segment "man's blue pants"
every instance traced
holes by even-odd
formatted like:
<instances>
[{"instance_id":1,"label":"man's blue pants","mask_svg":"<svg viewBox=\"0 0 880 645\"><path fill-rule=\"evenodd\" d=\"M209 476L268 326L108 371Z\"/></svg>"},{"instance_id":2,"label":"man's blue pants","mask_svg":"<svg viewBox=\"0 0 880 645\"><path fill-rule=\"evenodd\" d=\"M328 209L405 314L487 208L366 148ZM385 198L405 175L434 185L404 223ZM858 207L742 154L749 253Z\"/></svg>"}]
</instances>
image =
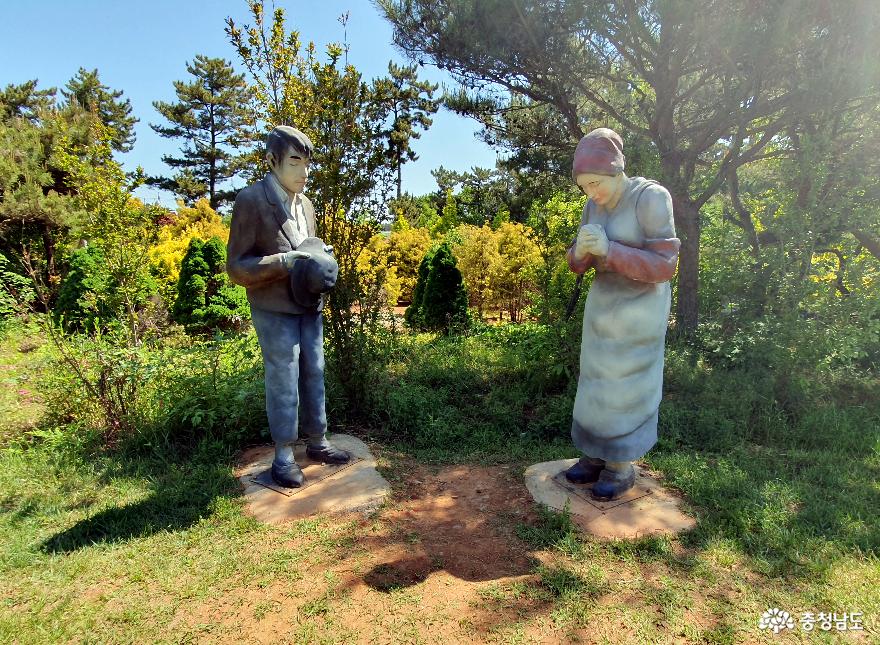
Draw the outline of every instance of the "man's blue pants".
<instances>
[{"instance_id":1,"label":"man's blue pants","mask_svg":"<svg viewBox=\"0 0 880 645\"><path fill-rule=\"evenodd\" d=\"M264 362L266 406L270 432L276 447L291 446L301 434L311 444L319 444L323 441L327 427L325 404L323 333L323 321L321 313L293 314L281 313L251 308L252 321L258 337Z\"/></svg>"}]
</instances>

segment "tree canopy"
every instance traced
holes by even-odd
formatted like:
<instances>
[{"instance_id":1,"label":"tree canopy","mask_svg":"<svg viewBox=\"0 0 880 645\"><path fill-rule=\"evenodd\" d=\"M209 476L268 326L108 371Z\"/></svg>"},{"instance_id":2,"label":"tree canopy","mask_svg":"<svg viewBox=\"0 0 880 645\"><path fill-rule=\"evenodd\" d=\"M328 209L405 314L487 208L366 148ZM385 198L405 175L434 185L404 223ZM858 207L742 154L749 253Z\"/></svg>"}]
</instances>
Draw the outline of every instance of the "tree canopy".
<instances>
[{"instance_id":1,"label":"tree canopy","mask_svg":"<svg viewBox=\"0 0 880 645\"><path fill-rule=\"evenodd\" d=\"M89 71L81 67L75 76L67 83L66 88L61 91L68 104L78 106L88 112L94 113L109 130L110 144L113 149L120 152L132 151L136 137L133 127L139 120L132 116L132 107L129 99L124 99L122 90L113 90L101 82L97 69Z\"/></svg>"},{"instance_id":2,"label":"tree canopy","mask_svg":"<svg viewBox=\"0 0 880 645\"><path fill-rule=\"evenodd\" d=\"M700 210L739 166L785 150L781 140L816 113L860 111L876 102L878 93L877 4L868 0L832 5L820 0L755 3L746 1L620 0L609 2L570 0L549 3L536 0L379 0L395 31L395 42L414 59L429 58L474 91L458 96L457 108L479 118L493 137L519 148L524 144L523 122L515 123L512 115L537 108L544 112L527 131L537 141L557 148L570 159L577 139L597 124L618 127L637 148L648 143L659 162L660 179L672 192L678 233L682 239L676 311L680 329L692 330L697 324ZM540 135L548 121L565 127L568 142Z\"/></svg>"}]
</instances>

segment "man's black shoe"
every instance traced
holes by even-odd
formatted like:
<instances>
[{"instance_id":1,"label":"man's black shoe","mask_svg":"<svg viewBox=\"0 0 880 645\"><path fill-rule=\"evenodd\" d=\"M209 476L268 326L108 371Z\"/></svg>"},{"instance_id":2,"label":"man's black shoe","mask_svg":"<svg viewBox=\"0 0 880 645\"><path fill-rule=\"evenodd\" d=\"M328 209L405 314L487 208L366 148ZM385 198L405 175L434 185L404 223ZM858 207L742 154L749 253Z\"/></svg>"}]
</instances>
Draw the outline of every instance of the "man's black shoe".
<instances>
[{"instance_id":1,"label":"man's black shoe","mask_svg":"<svg viewBox=\"0 0 880 645\"><path fill-rule=\"evenodd\" d=\"M566 479L571 482L577 484L584 484L596 482L599 478L602 471L605 466L604 460L588 457L584 457L564 472Z\"/></svg>"},{"instance_id":2,"label":"man's black shoe","mask_svg":"<svg viewBox=\"0 0 880 645\"><path fill-rule=\"evenodd\" d=\"M328 464L344 464L349 462L351 457L348 453L329 444L321 446L307 446L306 451L307 456L313 460Z\"/></svg>"},{"instance_id":3,"label":"man's black shoe","mask_svg":"<svg viewBox=\"0 0 880 645\"><path fill-rule=\"evenodd\" d=\"M280 486L287 488L296 488L301 487L304 481L304 476L300 467L295 463L279 466L274 463L272 463L271 474L272 480Z\"/></svg>"}]
</instances>

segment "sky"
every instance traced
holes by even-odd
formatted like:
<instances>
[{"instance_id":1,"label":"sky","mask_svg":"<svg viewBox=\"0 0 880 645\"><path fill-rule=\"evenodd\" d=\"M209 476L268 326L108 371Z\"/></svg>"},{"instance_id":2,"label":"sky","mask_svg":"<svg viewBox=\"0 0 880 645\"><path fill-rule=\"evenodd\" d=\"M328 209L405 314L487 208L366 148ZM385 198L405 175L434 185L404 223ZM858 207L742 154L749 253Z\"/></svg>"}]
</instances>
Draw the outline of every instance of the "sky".
<instances>
[{"instance_id":1,"label":"sky","mask_svg":"<svg viewBox=\"0 0 880 645\"><path fill-rule=\"evenodd\" d=\"M122 90L140 121L136 125L137 138L133 152L118 156L127 171L141 165L148 175L169 175L172 171L160 160L163 155L179 153L179 142L156 135L148 124L164 122L151 103L156 100L176 102L172 81L191 79L184 66L198 54L230 60L238 72L243 70L224 31L226 17L232 17L238 25L251 23L246 0L44 0L36 2L0 0L0 86L38 79L40 88L62 88L81 68L98 69L101 82L115 90ZM341 42L345 35L338 17L348 11L347 39L350 45L349 60L367 80L386 74L389 59L404 64L406 58L392 46L392 29L369 0L277 0L275 5L286 11L288 29L299 31L302 42L314 41L320 52L328 42ZM420 159L403 166L403 191L421 195L437 189L430 170L440 167L464 172L475 166L494 168L496 153L474 135L480 129L476 122L443 109L434 116L434 126L412 145ZM173 195L143 186L135 193L144 200L174 206ZM420 68L420 76L432 82L453 85L450 75L427 64Z\"/></svg>"}]
</instances>

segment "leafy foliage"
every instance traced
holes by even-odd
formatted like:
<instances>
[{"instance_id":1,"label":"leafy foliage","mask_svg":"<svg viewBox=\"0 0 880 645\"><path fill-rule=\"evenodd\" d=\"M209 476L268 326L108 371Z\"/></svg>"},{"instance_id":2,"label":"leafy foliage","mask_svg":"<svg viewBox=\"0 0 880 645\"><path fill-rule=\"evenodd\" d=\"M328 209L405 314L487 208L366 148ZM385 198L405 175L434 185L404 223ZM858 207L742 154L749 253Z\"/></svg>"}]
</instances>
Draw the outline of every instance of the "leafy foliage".
<instances>
[{"instance_id":1,"label":"leafy foliage","mask_svg":"<svg viewBox=\"0 0 880 645\"><path fill-rule=\"evenodd\" d=\"M395 274L399 283L400 293L398 299L404 302L412 302L414 298L414 292L417 280L420 261L424 257L431 245L431 239L427 229L414 227L393 230L388 237L388 245L386 250L388 263L395 268Z\"/></svg>"},{"instance_id":2,"label":"leafy foliage","mask_svg":"<svg viewBox=\"0 0 880 645\"><path fill-rule=\"evenodd\" d=\"M70 123L65 116L56 112L45 112L38 123L23 117L15 117L0 121L0 247L21 273L39 281L48 294L48 301L54 299L59 282L58 246L64 242L76 216L77 206L70 196L60 191L57 153L58 145L72 138L83 139L81 121L77 118Z\"/></svg>"},{"instance_id":3,"label":"leafy foliage","mask_svg":"<svg viewBox=\"0 0 880 645\"><path fill-rule=\"evenodd\" d=\"M0 251L0 329L14 316L30 310L36 298L31 279L12 270L11 263L4 254Z\"/></svg>"},{"instance_id":4,"label":"leafy foliage","mask_svg":"<svg viewBox=\"0 0 880 645\"><path fill-rule=\"evenodd\" d=\"M229 229L222 219L211 207L207 199L200 199L191 208L180 203L175 213L167 215L161 218L156 244L148 250L152 273L159 279L163 297L170 303L176 298L176 292L182 261L192 239L197 238L204 242L214 237L221 239L225 244L228 240Z\"/></svg>"},{"instance_id":5,"label":"leafy foliage","mask_svg":"<svg viewBox=\"0 0 880 645\"><path fill-rule=\"evenodd\" d=\"M481 320L487 308L497 306L498 302L495 279L499 274L500 265L502 261L495 232L487 225L480 227L465 225L458 229L460 241L452 246L470 298L470 305L475 307Z\"/></svg>"},{"instance_id":6,"label":"leafy foliage","mask_svg":"<svg viewBox=\"0 0 880 645\"><path fill-rule=\"evenodd\" d=\"M318 236L333 245L340 269L337 283L329 298L327 330L338 361L330 360L327 369L336 371L346 399L355 410L372 395L368 378L376 366L364 362L381 356L379 318L387 300L375 292L375 285L363 284L357 261L377 231L394 179L384 140L390 106L377 89L377 82L365 84L360 73L343 59L344 48L337 44L328 45L324 62L320 60L312 43L303 48L298 32L287 33L284 10L276 9L268 25L263 2L249 1L254 26L238 27L231 18L227 20L227 32L252 80L260 119L268 126L291 125L306 133L315 145L309 191L316 208Z\"/></svg>"},{"instance_id":7,"label":"leafy foliage","mask_svg":"<svg viewBox=\"0 0 880 645\"><path fill-rule=\"evenodd\" d=\"M75 202L79 211L87 215L76 220L72 227L74 235L100 248L104 256L107 290L102 294L102 304L114 319L122 323L131 342L136 343L140 338L143 322L139 312L147 305L147 298L158 290L149 270L148 253L157 236L159 219L164 212L158 207L146 206L132 197L125 175L120 165L113 160L111 148L112 132L96 123L96 139L100 142L90 146L70 144L58 151L58 165L69 175L71 184L76 188Z\"/></svg>"},{"instance_id":8,"label":"leafy foliage","mask_svg":"<svg viewBox=\"0 0 880 645\"><path fill-rule=\"evenodd\" d=\"M54 318L69 331L75 330L91 332L97 331L101 324L105 324L114 317L105 300L111 288L111 281L103 251L97 246L92 245L75 250L69 258L67 272L62 282L58 299L53 310Z\"/></svg>"},{"instance_id":9,"label":"leafy foliage","mask_svg":"<svg viewBox=\"0 0 880 645\"><path fill-rule=\"evenodd\" d=\"M569 161L577 140L591 127L611 124L629 134L644 168L659 167L660 179L673 196L678 234L682 240L676 308L676 327L687 334L697 329L701 210L737 168L760 159L783 132L808 124L815 115L860 114L875 104L880 90L876 39L870 38L880 19L874 2L863 0L829 8L824 1L769 3L757 9L751 2L616 2L469 0L381 0L380 5L395 28L395 42L415 59L426 57L455 76L464 90L451 102L455 108L480 120L498 145L530 157L541 170L541 159L529 154L537 141L539 153L548 150Z\"/></svg>"}]
</instances>

